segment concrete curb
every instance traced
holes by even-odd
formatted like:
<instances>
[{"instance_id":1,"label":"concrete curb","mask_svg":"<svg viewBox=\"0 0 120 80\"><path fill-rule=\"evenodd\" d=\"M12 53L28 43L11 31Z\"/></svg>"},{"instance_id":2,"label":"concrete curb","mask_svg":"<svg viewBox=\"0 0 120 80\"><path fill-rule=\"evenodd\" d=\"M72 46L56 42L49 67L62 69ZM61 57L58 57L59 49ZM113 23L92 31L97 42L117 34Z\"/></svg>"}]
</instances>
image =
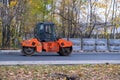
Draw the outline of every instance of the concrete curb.
<instances>
[{"instance_id":1,"label":"concrete curb","mask_svg":"<svg viewBox=\"0 0 120 80\"><path fill-rule=\"evenodd\" d=\"M81 53L79 54L84 53L120 53L120 52L115 51L117 52L107 51L89 51L77 50L73 50L73 53ZM20 50L0 50L0 53L11 53L14 52L12 53L18 52L18 53L22 51Z\"/></svg>"},{"instance_id":2,"label":"concrete curb","mask_svg":"<svg viewBox=\"0 0 120 80\"><path fill-rule=\"evenodd\" d=\"M120 60L100 60L94 61L96 60L91 60L87 61L89 60L79 61L67 61L61 60L63 61L0 61L0 65L61 65L65 64L63 65L72 64L120 64Z\"/></svg>"},{"instance_id":3,"label":"concrete curb","mask_svg":"<svg viewBox=\"0 0 120 80\"><path fill-rule=\"evenodd\" d=\"M0 52L4 53L13 52L21 52L21 50L0 50Z\"/></svg>"}]
</instances>

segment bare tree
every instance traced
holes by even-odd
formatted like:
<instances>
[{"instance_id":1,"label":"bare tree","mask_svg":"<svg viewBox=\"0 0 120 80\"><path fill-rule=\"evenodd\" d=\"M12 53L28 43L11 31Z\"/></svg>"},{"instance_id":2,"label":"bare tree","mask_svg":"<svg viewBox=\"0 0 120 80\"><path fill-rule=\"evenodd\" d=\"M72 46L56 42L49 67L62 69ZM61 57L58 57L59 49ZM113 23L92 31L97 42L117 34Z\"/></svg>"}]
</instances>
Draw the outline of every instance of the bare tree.
<instances>
[{"instance_id":1,"label":"bare tree","mask_svg":"<svg viewBox=\"0 0 120 80\"><path fill-rule=\"evenodd\" d=\"M25 9L24 5L26 1L27 0L18 0L16 5L15 5L11 7L9 5L5 5L1 6L1 8L0 12L1 16L0 17L1 17L2 25L2 48L9 48L10 46L11 38L13 38L13 34L15 36L19 36L21 33L21 24L22 18L21 20L22 14L24 11L24 7ZM12 22L12 20L15 20L15 25L13 26L11 26ZM15 33L12 34L12 32L14 32L15 29ZM17 37L14 37L14 39L17 39ZM13 31L11 31L12 29Z\"/></svg>"},{"instance_id":2,"label":"bare tree","mask_svg":"<svg viewBox=\"0 0 120 80\"><path fill-rule=\"evenodd\" d=\"M8 47L10 47L10 28L11 22L13 18L12 12L11 12L10 8L5 5L1 7L1 12L2 26L2 46L3 48Z\"/></svg>"}]
</instances>

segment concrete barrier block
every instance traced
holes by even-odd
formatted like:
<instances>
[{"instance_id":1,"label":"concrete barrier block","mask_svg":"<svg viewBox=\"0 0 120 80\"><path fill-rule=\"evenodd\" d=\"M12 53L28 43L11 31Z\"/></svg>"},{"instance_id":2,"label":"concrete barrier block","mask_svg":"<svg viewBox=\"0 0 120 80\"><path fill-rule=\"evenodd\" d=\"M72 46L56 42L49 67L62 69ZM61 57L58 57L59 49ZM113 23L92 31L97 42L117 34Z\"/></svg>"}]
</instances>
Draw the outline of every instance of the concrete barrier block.
<instances>
[{"instance_id":1,"label":"concrete barrier block","mask_svg":"<svg viewBox=\"0 0 120 80\"><path fill-rule=\"evenodd\" d=\"M92 51L95 50L95 47L93 46L83 46L83 50L86 51L84 50L88 51Z\"/></svg>"},{"instance_id":2,"label":"concrete barrier block","mask_svg":"<svg viewBox=\"0 0 120 80\"><path fill-rule=\"evenodd\" d=\"M99 51L104 51L108 50L107 46L96 46L96 50Z\"/></svg>"},{"instance_id":3,"label":"concrete barrier block","mask_svg":"<svg viewBox=\"0 0 120 80\"><path fill-rule=\"evenodd\" d=\"M73 46L73 50L81 50L81 47L79 46Z\"/></svg>"}]
</instances>

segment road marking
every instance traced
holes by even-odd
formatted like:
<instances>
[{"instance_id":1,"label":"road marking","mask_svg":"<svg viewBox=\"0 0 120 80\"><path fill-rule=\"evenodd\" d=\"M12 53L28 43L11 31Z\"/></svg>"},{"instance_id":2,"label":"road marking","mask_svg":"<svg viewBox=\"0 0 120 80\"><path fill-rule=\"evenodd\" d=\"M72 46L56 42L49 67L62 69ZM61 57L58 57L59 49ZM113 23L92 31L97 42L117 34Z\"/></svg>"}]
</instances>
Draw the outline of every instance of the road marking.
<instances>
[{"instance_id":1,"label":"road marking","mask_svg":"<svg viewBox=\"0 0 120 80\"><path fill-rule=\"evenodd\" d=\"M105 63L114 64L120 64L120 60L91 60L77 61L66 61L62 60L64 61L0 61L0 65L24 65L28 64L26 65L35 64L46 65L46 64L50 65L55 64L107 64Z\"/></svg>"}]
</instances>

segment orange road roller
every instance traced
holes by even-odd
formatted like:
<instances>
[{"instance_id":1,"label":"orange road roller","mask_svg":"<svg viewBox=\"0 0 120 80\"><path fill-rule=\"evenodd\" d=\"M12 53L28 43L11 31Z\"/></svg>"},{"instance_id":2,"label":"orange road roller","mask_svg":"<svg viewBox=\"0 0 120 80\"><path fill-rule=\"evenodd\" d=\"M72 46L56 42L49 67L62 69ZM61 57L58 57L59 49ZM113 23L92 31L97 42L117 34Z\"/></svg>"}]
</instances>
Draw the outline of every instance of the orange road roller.
<instances>
[{"instance_id":1,"label":"orange road roller","mask_svg":"<svg viewBox=\"0 0 120 80\"><path fill-rule=\"evenodd\" d=\"M73 43L70 41L60 38L59 38L56 36L55 27L54 23L50 22L41 22L37 24L36 25L36 26L34 30L34 38L27 40L23 40L21 43L22 49L22 53L27 56L32 55L36 52L40 53L40 52L44 51L45 52L55 52L59 54L61 56L68 56L72 53L72 49Z\"/></svg>"}]
</instances>

